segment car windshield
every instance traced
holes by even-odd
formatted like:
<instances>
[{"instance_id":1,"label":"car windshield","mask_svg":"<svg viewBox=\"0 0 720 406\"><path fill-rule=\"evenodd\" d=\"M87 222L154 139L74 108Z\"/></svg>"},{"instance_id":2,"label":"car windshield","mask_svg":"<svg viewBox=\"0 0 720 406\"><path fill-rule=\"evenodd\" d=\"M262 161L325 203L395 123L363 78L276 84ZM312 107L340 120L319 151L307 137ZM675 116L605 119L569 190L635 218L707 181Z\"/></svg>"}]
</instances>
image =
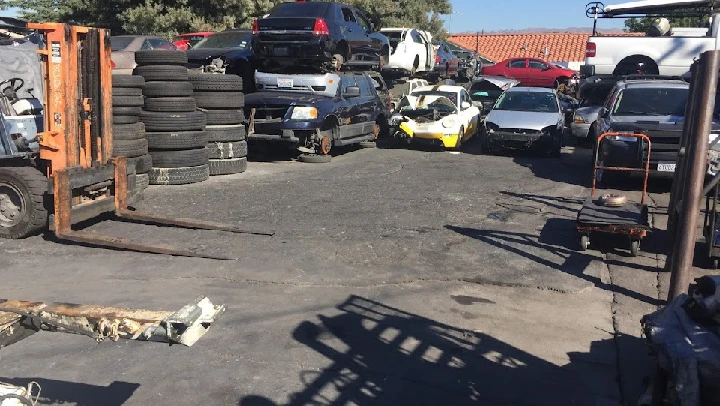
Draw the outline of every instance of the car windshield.
<instances>
[{"instance_id":1,"label":"car windshield","mask_svg":"<svg viewBox=\"0 0 720 406\"><path fill-rule=\"evenodd\" d=\"M446 113L453 113L458 109L449 99L438 94L414 95L407 96L401 101L398 107L399 111L426 111L435 110Z\"/></svg>"},{"instance_id":2,"label":"car windshield","mask_svg":"<svg viewBox=\"0 0 720 406\"><path fill-rule=\"evenodd\" d=\"M618 97L612 110L612 114L621 116L625 115L642 116L683 116L685 111L685 106L689 92L689 88L658 88L654 87L638 88L629 87L622 91Z\"/></svg>"},{"instance_id":3,"label":"car windshield","mask_svg":"<svg viewBox=\"0 0 720 406\"><path fill-rule=\"evenodd\" d=\"M549 92L530 92L517 91L513 92L505 92L498 100L493 109L498 110L522 111L531 112L558 112L559 110L555 95Z\"/></svg>"},{"instance_id":4,"label":"car windshield","mask_svg":"<svg viewBox=\"0 0 720 406\"><path fill-rule=\"evenodd\" d=\"M613 86L595 86L593 87L589 87L585 89L581 89L581 98L580 107L602 106L613 88Z\"/></svg>"},{"instance_id":5,"label":"car windshield","mask_svg":"<svg viewBox=\"0 0 720 406\"><path fill-rule=\"evenodd\" d=\"M431 91L424 91L412 92L412 95L420 97L421 96L433 95L438 96L443 96L450 100L456 107L458 104L458 94L455 92L449 92L435 91L429 90Z\"/></svg>"},{"instance_id":6,"label":"car windshield","mask_svg":"<svg viewBox=\"0 0 720 406\"><path fill-rule=\"evenodd\" d=\"M317 2L319 3L306 3L283 3L272 9L269 13L270 17L323 17L327 8L327 3Z\"/></svg>"},{"instance_id":7,"label":"car windshield","mask_svg":"<svg viewBox=\"0 0 720 406\"><path fill-rule=\"evenodd\" d=\"M403 37L403 32L401 31L383 31L382 34L386 36L388 38L391 48L396 48L398 44L402 41Z\"/></svg>"},{"instance_id":8,"label":"car windshield","mask_svg":"<svg viewBox=\"0 0 720 406\"><path fill-rule=\"evenodd\" d=\"M128 47L135 39L134 37L111 37L111 50L114 51L121 51Z\"/></svg>"},{"instance_id":9,"label":"car windshield","mask_svg":"<svg viewBox=\"0 0 720 406\"><path fill-rule=\"evenodd\" d=\"M244 49L249 47L251 38L251 32L227 32L225 33L217 33L209 36L197 43L192 49L222 48L231 48Z\"/></svg>"}]
</instances>

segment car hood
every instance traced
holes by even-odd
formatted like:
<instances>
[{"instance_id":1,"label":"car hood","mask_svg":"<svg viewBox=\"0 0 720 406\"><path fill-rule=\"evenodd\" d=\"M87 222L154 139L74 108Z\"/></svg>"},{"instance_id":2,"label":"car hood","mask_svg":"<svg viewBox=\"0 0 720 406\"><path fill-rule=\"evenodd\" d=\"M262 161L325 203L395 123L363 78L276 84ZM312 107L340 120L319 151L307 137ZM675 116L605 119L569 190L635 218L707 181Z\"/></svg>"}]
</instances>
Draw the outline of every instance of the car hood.
<instances>
[{"instance_id":1,"label":"car hood","mask_svg":"<svg viewBox=\"0 0 720 406\"><path fill-rule=\"evenodd\" d=\"M596 118L602 106L586 106L584 107L578 107L575 111L575 113L581 116L586 119L589 118Z\"/></svg>"},{"instance_id":2,"label":"car hood","mask_svg":"<svg viewBox=\"0 0 720 406\"><path fill-rule=\"evenodd\" d=\"M278 91L261 91L255 93L247 94L245 97L245 102L246 106L261 105L286 105L311 104L319 101L331 99L329 97L321 95L303 94L305 93Z\"/></svg>"},{"instance_id":3,"label":"car hood","mask_svg":"<svg viewBox=\"0 0 720 406\"><path fill-rule=\"evenodd\" d=\"M511 87L518 85L520 83L518 80L495 76L485 76L487 77L476 78L476 80L471 84L470 89L487 90L506 90Z\"/></svg>"},{"instance_id":4,"label":"car hood","mask_svg":"<svg viewBox=\"0 0 720 406\"><path fill-rule=\"evenodd\" d=\"M203 48L201 49L191 49L186 51L189 61L204 61L214 59L221 56L233 58L252 54L250 49L215 48Z\"/></svg>"},{"instance_id":5,"label":"car hood","mask_svg":"<svg viewBox=\"0 0 720 406\"><path fill-rule=\"evenodd\" d=\"M492 110L488 115L486 119L488 123L493 123L501 128L517 128L533 130L541 130L548 126L558 124L559 113L535 112L516 111L504 110Z\"/></svg>"}]
</instances>

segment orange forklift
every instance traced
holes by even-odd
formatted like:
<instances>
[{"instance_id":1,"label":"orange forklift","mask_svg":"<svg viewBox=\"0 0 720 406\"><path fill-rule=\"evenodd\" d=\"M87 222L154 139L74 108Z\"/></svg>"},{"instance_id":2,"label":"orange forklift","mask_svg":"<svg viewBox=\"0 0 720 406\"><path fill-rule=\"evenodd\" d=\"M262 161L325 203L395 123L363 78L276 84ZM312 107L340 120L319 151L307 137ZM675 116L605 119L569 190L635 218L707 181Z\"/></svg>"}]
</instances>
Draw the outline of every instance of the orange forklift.
<instances>
[{"instance_id":1,"label":"orange forklift","mask_svg":"<svg viewBox=\"0 0 720 406\"><path fill-rule=\"evenodd\" d=\"M111 70L109 31L60 23L25 23L14 19L0 18L0 29L4 24L29 33L35 38L37 55L34 62L42 67L42 97L34 103L19 98L15 92L20 84L12 78L0 84L0 163L0 237L14 239L29 236L49 227L59 239L108 248L170 255L224 259L232 258L177 249L169 246L151 245L72 229L73 225L96 217L104 213L113 213L118 219L154 225L244 233L271 236L272 232L253 231L214 222L158 217L128 209L128 190L133 190L136 170L128 167L126 157L113 157L112 129ZM14 117L2 114L11 104L24 113ZM33 126L33 113L36 118L37 132L28 134L22 130Z\"/></svg>"}]
</instances>

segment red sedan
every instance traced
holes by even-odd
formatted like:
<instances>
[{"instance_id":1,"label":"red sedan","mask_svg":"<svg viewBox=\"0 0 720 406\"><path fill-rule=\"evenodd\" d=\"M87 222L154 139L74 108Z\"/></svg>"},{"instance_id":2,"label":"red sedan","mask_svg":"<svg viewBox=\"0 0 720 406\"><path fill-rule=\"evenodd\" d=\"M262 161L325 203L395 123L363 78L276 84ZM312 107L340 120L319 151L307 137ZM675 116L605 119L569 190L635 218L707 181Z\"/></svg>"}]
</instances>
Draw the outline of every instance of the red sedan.
<instances>
[{"instance_id":1,"label":"red sedan","mask_svg":"<svg viewBox=\"0 0 720 406\"><path fill-rule=\"evenodd\" d=\"M190 48L203 39L214 33L212 32L197 32L193 33L188 33L179 35L174 38L173 43L178 49L182 50L186 50Z\"/></svg>"},{"instance_id":2,"label":"red sedan","mask_svg":"<svg viewBox=\"0 0 720 406\"><path fill-rule=\"evenodd\" d=\"M518 80L525 86L552 87L556 88L561 83L568 84L571 78L577 77L577 72L570 69L559 67L551 63L535 58L510 58L491 66L482 66L482 75L501 76Z\"/></svg>"}]
</instances>

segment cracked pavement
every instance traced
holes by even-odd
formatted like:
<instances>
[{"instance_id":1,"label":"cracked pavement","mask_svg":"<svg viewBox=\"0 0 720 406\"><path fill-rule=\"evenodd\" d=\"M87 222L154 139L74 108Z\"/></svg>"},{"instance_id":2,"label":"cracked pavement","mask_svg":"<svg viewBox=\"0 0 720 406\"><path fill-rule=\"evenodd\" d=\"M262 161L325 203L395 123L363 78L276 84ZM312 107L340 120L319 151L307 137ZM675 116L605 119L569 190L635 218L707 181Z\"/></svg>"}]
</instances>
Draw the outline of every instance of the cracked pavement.
<instances>
[{"instance_id":1,"label":"cracked pavement","mask_svg":"<svg viewBox=\"0 0 720 406\"><path fill-rule=\"evenodd\" d=\"M526 155L480 156L471 142L464 153L394 149L350 150L321 165L292 162L251 162L247 172L182 187L150 187L138 208L146 212L241 224L246 228L276 231L273 237L162 228L110 221L89 225L89 231L235 256L234 262L113 251L58 243L40 236L21 241L0 241L1 297L173 310L202 294L229 307L225 314L196 345L190 348L138 342L96 343L81 336L41 333L0 351L0 381L24 383L33 379L43 385L43 404L97 404L116 405L173 404L264 405L345 404L606 405L631 404L639 395L648 364L640 334L640 316L653 310L666 295L667 275L656 272L664 263L663 235L649 237L639 258L629 258L624 244L601 240L601 250L580 252L574 217L586 196L588 150L566 147L560 161ZM669 187L661 182L651 196L658 207L667 199ZM653 216L656 227L664 226L660 209Z\"/></svg>"}]
</instances>

